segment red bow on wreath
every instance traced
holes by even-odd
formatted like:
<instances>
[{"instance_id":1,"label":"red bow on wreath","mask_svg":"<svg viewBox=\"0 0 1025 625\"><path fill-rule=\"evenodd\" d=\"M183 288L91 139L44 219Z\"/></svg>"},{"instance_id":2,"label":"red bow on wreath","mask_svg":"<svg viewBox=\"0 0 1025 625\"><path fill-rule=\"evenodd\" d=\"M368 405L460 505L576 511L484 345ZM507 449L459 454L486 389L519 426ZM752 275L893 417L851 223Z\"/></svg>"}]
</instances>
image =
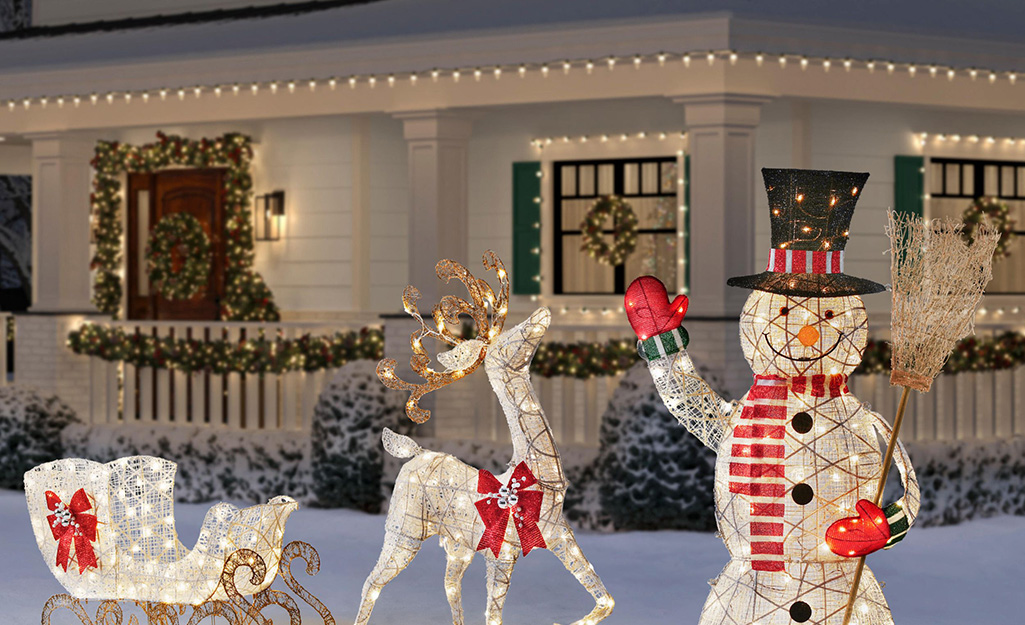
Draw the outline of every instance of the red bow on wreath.
<instances>
[{"instance_id":1,"label":"red bow on wreath","mask_svg":"<svg viewBox=\"0 0 1025 625\"><path fill-rule=\"evenodd\" d=\"M96 540L97 518L92 514L85 514L92 506L83 488L74 493L70 505L65 505L53 491L46 491L47 508L54 513L46 516L54 539L58 541L56 563L66 571L68 567L72 541L76 547L74 559L78 562L80 574L87 568L98 568L98 561L91 543Z\"/></svg>"},{"instance_id":2,"label":"red bow on wreath","mask_svg":"<svg viewBox=\"0 0 1025 625\"><path fill-rule=\"evenodd\" d=\"M509 518L511 513L514 519L523 554L527 555L534 547L547 548L537 524L539 520L543 493L538 490L525 490L538 482L525 463L521 462L516 467L507 485L503 485L490 471L479 470L477 491L487 496L475 503L478 512L485 525L485 530L476 549L480 550L490 548L497 558L504 541Z\"/></svg>"}]
</instances>

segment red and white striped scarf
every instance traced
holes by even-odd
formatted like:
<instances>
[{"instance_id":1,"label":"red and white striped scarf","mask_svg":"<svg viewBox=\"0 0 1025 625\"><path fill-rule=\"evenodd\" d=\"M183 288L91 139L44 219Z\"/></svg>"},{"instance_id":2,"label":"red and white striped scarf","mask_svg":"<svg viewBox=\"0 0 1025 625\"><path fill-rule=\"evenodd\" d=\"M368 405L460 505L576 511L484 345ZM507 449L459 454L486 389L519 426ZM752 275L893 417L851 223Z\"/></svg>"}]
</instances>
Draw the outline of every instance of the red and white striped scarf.
<instances>
[{"instance_id":1,"label":"red and white striped scarf","mask_svg":"<svg viewBox=\"0 0 1025 625\"><path fill-rule=\"evenodd\" d=\"M731 452L729 492L746 496L751 504L750 538L752 570L783 572L783 543L786 484L785 475L785 447L783 443L787 426L789 393L808 394L814 397L836 397L848 393L845 375L817 375L788 378L756 375L754 384L746 396L739 423L733 428L734 441Z\"/></svg>"}]
</instances>

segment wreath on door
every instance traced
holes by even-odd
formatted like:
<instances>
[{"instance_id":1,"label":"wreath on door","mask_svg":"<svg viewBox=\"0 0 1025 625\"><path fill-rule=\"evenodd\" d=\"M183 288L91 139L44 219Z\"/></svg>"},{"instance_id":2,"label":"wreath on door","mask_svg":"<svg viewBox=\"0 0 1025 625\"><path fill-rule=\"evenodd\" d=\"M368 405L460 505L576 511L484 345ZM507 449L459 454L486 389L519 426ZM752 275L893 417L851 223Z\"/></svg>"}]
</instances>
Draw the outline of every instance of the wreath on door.
<instances>
[{"instance_id":1,"label":"wreath on door","mask_svg":"<svg viewBox=\"0 0 1025 625\"><path fill-rule=\"evenodd\" d=\"M976 198L965 210L962 215L962 220L964 224L963 236L970 243L974 242L975 234L979 227L984 224L1000 233L1000 237L997 243L993 257L995 261L1010 255L1010 247L1016 237L1014 229L1015 221L1010 215L1010 207L1005 203L994 197Z\"/></svg>"},{"instance_id":2,"label":"wreath on door","mask_svg":"<svg viewBox=\"0 0 1025 625\"><path fill-rule=\"evenodd\" d=\"M161 295L168 300L187 300L200 293L208 283L211 266L211 243L200 222L188 213L173 213L163 217L152 230L148 239L145 253L149 279Z\"/></svg>"},{"instance_id":3,"label":"wreath on door","mask_svg":"<svg viewBox=\"0 0 1025 625\"><path fill-rule=\"evenodd\" d=\"M588 211L581 223L583 242L581 249L601 263L613 266L620 265L635 251L637 244L637 231L638 219L631 206L616 196L602 196L597 199ZM610 217L613 222L612 243L607 242L604 236L604 224Z\"/></svg>"}]
</instances>

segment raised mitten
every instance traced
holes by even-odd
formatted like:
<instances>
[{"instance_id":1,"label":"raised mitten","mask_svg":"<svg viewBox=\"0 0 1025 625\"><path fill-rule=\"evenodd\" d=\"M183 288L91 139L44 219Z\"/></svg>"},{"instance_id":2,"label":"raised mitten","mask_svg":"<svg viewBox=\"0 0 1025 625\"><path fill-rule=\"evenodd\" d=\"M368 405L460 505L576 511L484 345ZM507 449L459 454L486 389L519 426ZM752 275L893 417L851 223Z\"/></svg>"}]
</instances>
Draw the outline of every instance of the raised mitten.
<instances>
[{"instance_id":1,"label":"raised mitten","mask_svg":"<svg viewBox=\"0 0 1025 625\"><path fill-rule=\"evenodd\" d=\"M688 297L680 294L670 303L668 298L667 289L659 279L652 276L643 276L634 280L626 290L624 306L630 323L638 338L642 341L680 327L688 307Z\"/></svg>"}]
</instances>

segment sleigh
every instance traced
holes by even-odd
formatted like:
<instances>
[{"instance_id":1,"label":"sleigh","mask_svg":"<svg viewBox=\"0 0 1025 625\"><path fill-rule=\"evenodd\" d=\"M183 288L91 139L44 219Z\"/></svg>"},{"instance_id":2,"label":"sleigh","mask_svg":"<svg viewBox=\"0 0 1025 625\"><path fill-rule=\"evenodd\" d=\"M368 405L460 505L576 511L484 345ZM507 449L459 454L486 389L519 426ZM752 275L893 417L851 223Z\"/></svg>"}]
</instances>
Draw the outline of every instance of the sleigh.
<instances>
[{"instance_id":1,"label":"sleigh","mask_svg":"<svg viewBox=\"0 0 1025 625\"><path fill-rule=\"evenodd\" d=\"M179 541L175 527L173 487L177 464L157 457L134 456L104 464L82 459L64 459L40 465L25 474L25 492L36 542L52 573L68 592L52 596L43 610L42 625L49 625L51 613L61 608L73 611L84 625L122 622L122 602L132 602L141 610L150 624L173 625L191 606L190 625L218 615L234 625L268 622L260 612L274 604L288 612L293 625L301 622L299 608L290 594L269 588L279 575L294 594L312 606L328 624L334 622L327 608L298 584L291 575L290 564L296 557L305 560L307 573L314 574L319 570L319 555L310 545L296 541L283 546L286 520L299 506L292 498L279 495L265 504L242 508L226 503L215 504L206 514L195 546L190 550ZM89 600L99 600L95 621L91 621L85 608ZM133 614L127 623L139 623Z\"/></svg>"}]
</instances>

